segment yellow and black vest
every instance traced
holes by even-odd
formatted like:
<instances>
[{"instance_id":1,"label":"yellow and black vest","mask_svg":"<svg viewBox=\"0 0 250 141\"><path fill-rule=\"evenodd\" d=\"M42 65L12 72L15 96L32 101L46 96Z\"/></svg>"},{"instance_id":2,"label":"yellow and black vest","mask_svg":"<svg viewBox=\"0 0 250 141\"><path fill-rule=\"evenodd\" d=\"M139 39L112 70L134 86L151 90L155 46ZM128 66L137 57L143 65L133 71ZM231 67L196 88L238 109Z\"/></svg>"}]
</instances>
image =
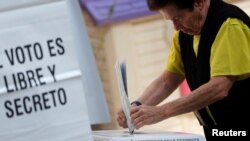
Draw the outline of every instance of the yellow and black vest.
<instances>
[{"instance_id":1,"label":"yellow and black vest","mask_svg":"<svg viewBox=\"0 0 250 141\"><path fill-rule=\"evenodd\" d=\"M182 60L184 65L185 75L189 86L191 90L193 90L206 83L210 80L210 58L211 48L217 34L220 28L224 21L228 18L237 18L241 20L250 28L250 18L242 10L235 6L225 3L221 0L211 0L211 3L208 12L207 18L201 32L200 39L197 56L195 54L193 47L193 36L186 34L182 32L179 33L179 38L181 53ZM248 78L243 80L235 82L229 92L229 96L224 99L209 105L209 112L207 107L200 110L198 112L205 125L212 127L216 126L225 128L238 127L246 129L249 124L247 125L248 121L250 118L249 113L250 101L248 98L250 94L250 78ZM240 46L236 46L234 47L240 48Z\"/></svg>"}]
</instances>

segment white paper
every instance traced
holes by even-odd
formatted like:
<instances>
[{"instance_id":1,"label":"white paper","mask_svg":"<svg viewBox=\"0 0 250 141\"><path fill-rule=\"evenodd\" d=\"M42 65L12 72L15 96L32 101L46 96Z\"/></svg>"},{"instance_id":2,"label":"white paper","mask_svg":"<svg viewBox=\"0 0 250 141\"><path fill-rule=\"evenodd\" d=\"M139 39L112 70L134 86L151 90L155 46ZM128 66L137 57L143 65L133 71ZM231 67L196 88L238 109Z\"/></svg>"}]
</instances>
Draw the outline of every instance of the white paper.
<instances>
[{"instance_id":1,"label":"white paper","mask_svg":"<svg viewBox=\"0 0 250 141\"><path fill-rule=\"evenodd\" d=\"M122 108L124 112L125 116L127 120L127 124L129 129L129 132L132 134L133 133L135 128L134 129L134 125L131 122L130 111L131 107L130 102L128 98L128 94L127 94L125 89L128 89L126 88L125 87L126 83L125 85L124 80L127 78L122 78L126 76L122 75L122 65L126 65L124 61L122 61L118 60L115 65L115 68L118 82L120 94L120 96Z\"/></svg>"}]
</instances>

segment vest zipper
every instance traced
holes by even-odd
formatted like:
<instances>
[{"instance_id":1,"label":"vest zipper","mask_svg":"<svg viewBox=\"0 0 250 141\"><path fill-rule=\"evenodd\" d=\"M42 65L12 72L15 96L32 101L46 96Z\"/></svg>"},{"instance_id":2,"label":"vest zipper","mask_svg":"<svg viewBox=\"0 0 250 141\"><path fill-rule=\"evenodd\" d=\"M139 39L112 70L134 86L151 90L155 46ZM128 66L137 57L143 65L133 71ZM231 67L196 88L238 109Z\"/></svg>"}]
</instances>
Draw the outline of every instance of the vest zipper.
<instances>
[{"instance_id":1,"label":"vest zipper","mask_svg":"<svg viewBox=\"0 0 250 141\"><path fill-rule=\"evenodd\" d=\"M212 120L215 126L216 124L217 126L217 122L216 122L214 117L209 107L210 106L206 106L205 108L208 114Z\"/></svg>"},{"instance_id":2,"label":"vest zipper","mask_svg":"<svg viewBox=\"0 0 250 141\"><path fill-rule=\"evenodd\" d=\"M194 111L195 116L197 117L201 124L201 125L206 126L207 126L204 121L200 115L198 111Z\"/></svg>"}]
</instances>

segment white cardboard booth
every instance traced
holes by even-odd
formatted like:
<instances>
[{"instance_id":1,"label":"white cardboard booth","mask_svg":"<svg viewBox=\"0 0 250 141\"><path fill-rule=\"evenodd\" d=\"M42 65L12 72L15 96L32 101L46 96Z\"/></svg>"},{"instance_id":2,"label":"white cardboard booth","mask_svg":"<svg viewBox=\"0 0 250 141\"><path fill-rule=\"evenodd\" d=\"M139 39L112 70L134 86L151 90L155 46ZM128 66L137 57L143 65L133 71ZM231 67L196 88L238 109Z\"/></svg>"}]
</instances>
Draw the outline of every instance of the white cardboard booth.
<instances>
[{"instance_id":1,"label":"white cardboard booth","mask_svg":"<svg viewBox=\"0 0 250 141\"><path fill-rule=\"evenodd\" d=\"M1 141L68 141L89 141L93 140L90 125L109 121L109 116L98 74L82 17L80 7L78 0L10 0L2 0L0 3L0 88L0 138Z\"/></svg>"}]
</instances>

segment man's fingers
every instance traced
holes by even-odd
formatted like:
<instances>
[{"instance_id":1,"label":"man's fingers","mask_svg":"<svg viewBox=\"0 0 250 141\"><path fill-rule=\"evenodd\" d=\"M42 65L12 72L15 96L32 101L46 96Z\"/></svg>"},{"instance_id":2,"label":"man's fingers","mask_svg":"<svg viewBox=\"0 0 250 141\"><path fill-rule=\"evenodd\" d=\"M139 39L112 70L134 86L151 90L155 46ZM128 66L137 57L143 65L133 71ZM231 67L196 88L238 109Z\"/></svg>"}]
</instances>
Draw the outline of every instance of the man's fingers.
<instances>
[{"instance_id":1,"label":"man's fingers","mask_svg":"<svg viewBox=\"0 0 250 141\"><path fill-rule=\"evenodd\" d=\"M127 128L127 125L125 116L123 111L122 110L118 110L120 111L117 113L116 121L117 120L119 126L125 128Z\"/></svg>"},{"instance_id":2,"label":"man's fingers","mask_svg":"<svg viewBox=\"0 0 250 141\"><path fill-rule=\"evenodd\" d=\"M145 115L140 115L142 116L139 116L132 120L132 123L135 124L139 123L139 122L144 120L146 117Z\"/></svg>"},{"instance_id":3,"label":"man's fingers","mask_svg":"<svg viewBox=\"0 0 250 141\"><path fill-rule=\"evenodd\" d=\"M118 114L117 119L117 121L122 122L126 122L126 120L124 116L119 116Z\"/></svg>"},{"instance_id":4,"label":"man's fingers","mask_svg":"<svg viewBox=\"0 0 250 141\"><path fill-rule=\"evenodd\" d=\"M135 106L131 108L130 113L133 114L139 111L142 107L143 106Z\"/></svg>"},{"instance_id":5,"label":"man's fingers","mask_svg":"<svg viewBox=\"0 0 250 141\"><path fill-rule=\"evenodd\" d=\"M143 106L138 106L133 108L132 107L130 115L132 120L136 118L140 115L144 114L144 111Z\"/></svg>"},{"instance_id":6,"label":"man's fingers","mask_svg":"<svg viewBox=\"0 0 250 141\"><path fill-rule=\"evenodd\" d=\"M140 122L133 126L136 128L137 129L138 129L142 127L143 125L144 127L144 122L142 122L144 121Z\"/></svg>"},{"instance_id":7,"label":"man's fingers","mask_svg":"<svg viewBox=\"0 0 250 141\"><path fill-rule=\"evenodd\" d=\"M125 120L124 122L123 120L119 118L117 119L119 126L120 126L124 128L127 128L127 124Z\"/></svg>"},{"instance_id":8,"label":"man's fingers","mask_svg":"<svg viewBox=\"0 0 250 141\"><path fill-rule=\"evenodd\" d=\"M123 122L118 122L119 126L125 128L127 128L127 124Z\"/></svg>"},{"instance_id":9,"label":"man's fingers","mask_svg":"<svg viewBox=\"0 0 250 141\"><path fill-rule=\"evenodd\" d=\"M141 116L135 119L133 124L136 129L138 129L145 125L148 125L146 124L147 118L146 116Z\"/></svg>"}]
</instances>

